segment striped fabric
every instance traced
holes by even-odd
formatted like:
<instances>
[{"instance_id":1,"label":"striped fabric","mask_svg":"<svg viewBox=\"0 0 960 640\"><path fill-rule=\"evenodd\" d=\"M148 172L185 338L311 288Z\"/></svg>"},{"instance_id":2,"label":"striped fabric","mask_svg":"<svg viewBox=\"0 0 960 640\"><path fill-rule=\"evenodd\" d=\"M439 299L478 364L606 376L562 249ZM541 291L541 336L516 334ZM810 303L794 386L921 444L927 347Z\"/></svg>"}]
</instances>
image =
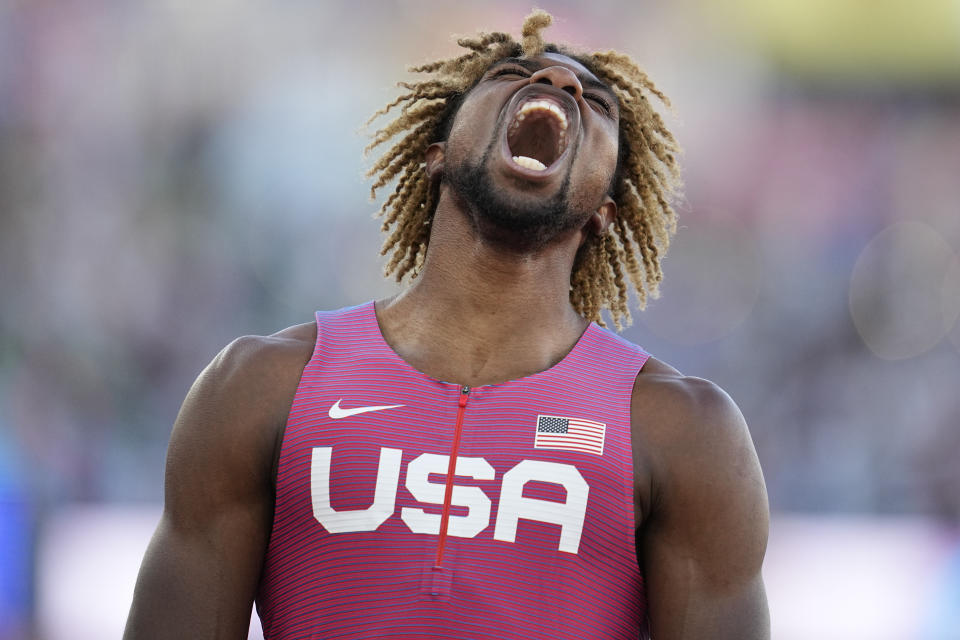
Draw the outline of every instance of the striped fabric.
<instances>
[{"instance_id":1,"label":"striped fabric","mask_svg":"<svg viewBox=\"0 0 960 640\"><path fill-rule=\"evenodd\" d=\"M434 380L407 365L382 339L372 303L337 311L317 313L318 337L314 355L305 369L290 412L280 454L274 522L257 599L265 636L268 640L394 638L447 639L635 639L645 636L645 597L635 549L629 407L634 379L648 357L641 349L592 323L564 360L548 370L509 382L464 390L454 384ZM604 425L602 446L583 449L534 447L541 415ZM460 412L461 428L445 532L441 524L448 468Z\"/></svg>"}]
</instances>

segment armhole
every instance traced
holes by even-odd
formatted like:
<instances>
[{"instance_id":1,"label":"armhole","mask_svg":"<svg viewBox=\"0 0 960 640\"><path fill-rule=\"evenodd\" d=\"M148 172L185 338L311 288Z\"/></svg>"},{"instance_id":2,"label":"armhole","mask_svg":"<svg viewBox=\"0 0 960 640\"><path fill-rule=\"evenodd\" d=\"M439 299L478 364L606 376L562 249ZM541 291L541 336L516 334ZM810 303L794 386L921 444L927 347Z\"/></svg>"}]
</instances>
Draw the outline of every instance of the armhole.
<instances>
[{"instance_id":1,"label":"armhole","mask_svg":"<svg viewBox=\"0 0 960 640\"><path fill-rule=\"evenodd\" d=\"M625 377L629 379L626 407L627 407L626 423L628 427L628 440L627 451L628 469L626 487L627 498L629 507L629 518L630 526L629 537L632 542L633 554L636 568L640 575L645 588L642 557L640 551L640 528L638 527L634 491L636 481L635 474L636 469L633 430L633 410L634 390L640 375L652 355L638 345L631 345L634 350L633 356Z\"/></svg>"},{"instance_id":2,"label":"armhole","mask_svg":"<svg viewBox=\"0 0 960 640\"><path fill-rule=\"evenodd\" d=\"M633 385L635 385L637 377L642 373L643 369L650 358L651 354L647 352L641 347L637 346L638 353L637 354L638 360L635 365L636 369L633 382Z\"/></svg>"},{"instance_id":3,"label":"armhole","mask_svg":"<svg viewBox=\"0 0 960 640\"><path fill-rule=\"evenodd\" d=\"M315 323L316 335L313 349L309 358L305 363L300 372L296 389L285 419L276 436L271 472L271 484L275 498L277 492L281 458L283 453L283 447L290 416L300 396L304 382L304 374L307 370L317 359L321 349L321 329L322 325L321 312L317 311L315 315Z\"/></svg>"}]
</instances>

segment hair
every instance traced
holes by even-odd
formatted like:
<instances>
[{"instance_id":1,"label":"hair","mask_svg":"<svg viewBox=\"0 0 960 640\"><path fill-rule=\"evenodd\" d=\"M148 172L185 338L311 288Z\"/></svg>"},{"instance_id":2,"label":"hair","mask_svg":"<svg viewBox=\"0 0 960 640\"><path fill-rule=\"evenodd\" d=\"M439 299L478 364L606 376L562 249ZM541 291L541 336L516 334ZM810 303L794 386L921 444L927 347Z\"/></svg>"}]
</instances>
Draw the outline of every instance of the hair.
<instances>
[{"instance_id":1,"label":"hair","mask_svg":"<svg viewBox=\"0 0 960 640\"><path fill-rule=\"evenodd\" d=\"M577 60L615 91L620 107L618 162L610 193L619 210L609 230L589 237L578 251L570 278L570 302L582 317L605 325L600 312L606 308L618 330L631 321L628 300L630 285L635 290L640 310L645 307L648 297L657 298L662 277L661 263L676 229L676 215L671 203L680 195L679 145L650 101L653 97L669 108L671 103L629 56L613 51L582 54L542 40L541 31L552 23L552 16L538 9L524 20L520 43L504 32L480 33L476 38L461 38L456 42L468 51L462 55L409 68L409 72L427 75L422 81L397 83L407 91L372 115L366 124L400 106L400 115L374 133L366 152L402 135L369 169L366 176L374 178L370 198L376 198L376 191L397 178L396 186L376 214L383 218L382 231L389 233L380 254L390 256L384 272L400 281L417 276L425 258L439 193L439 181L432 185L425 169L425 152L430 144L445 140L464 97L493 63L508 57L534 56L546 52L563 54Z\"/></svg>"}]
</instances>

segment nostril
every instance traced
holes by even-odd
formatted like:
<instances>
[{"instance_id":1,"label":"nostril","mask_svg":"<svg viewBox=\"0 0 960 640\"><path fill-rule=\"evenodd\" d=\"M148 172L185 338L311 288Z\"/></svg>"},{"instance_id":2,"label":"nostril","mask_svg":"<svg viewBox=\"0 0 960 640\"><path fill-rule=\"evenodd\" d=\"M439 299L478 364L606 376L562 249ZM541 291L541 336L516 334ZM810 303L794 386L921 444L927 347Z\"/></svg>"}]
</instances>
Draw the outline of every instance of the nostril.
<instances>
[{"instance_id":1,"label":"nostril","mask_svg":"<svg viewBox=\"0 0 960 640\"><path fill-rule=\"evenodd\" d=\"M571 86L567 86L563 87L563 90L570 94L571 96L576 97L577 93L577 91L575 87Z\"/></svg>"},{"instance_id":2,"label":"nostril","mask_svg":"<svg viewBox=\"0 0 960 640\"><path fill-rule=\"evenodd\" d=\"M542 76L536 80L536 83L541 83L549 85L553 85L549 78Z\"/></svg>"}]
</instances>

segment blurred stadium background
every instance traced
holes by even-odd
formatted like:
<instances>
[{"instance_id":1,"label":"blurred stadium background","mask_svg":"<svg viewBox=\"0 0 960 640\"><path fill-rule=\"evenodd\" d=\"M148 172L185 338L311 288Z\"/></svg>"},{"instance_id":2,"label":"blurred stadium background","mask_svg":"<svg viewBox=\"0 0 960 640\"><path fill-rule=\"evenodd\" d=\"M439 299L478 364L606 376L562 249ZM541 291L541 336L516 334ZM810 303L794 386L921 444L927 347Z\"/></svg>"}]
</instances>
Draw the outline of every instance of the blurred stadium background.
<instances>
[{"instance_id":1,"label":"blurred stadium background","mask_svg":"<svg viewBox=\"0 0 960 640\"><path fill-rule=\"evenodd\" d=\"M165 445L179 404L198 370L230 339L310 320L312 310L354 304L395 290L380 277L379 234L363 173L361 123L392 96L406 66L453 53L450 35L493 29L515 32L531 6L514 3L226 1L0 0L0 639L119 638L140 558L159 513ZM593 49L615 48L635 56L675 103L674 127L685 149L687 196L675 245L666 261L663 293L625 334L687 373L714 379L736 398L750 424L768 484L774 521L766 569L775 639L943 640L960 636L960 0L760 0L629 2L539 2L558 18L548 37Z\"/></svg>"}]
</instances>

